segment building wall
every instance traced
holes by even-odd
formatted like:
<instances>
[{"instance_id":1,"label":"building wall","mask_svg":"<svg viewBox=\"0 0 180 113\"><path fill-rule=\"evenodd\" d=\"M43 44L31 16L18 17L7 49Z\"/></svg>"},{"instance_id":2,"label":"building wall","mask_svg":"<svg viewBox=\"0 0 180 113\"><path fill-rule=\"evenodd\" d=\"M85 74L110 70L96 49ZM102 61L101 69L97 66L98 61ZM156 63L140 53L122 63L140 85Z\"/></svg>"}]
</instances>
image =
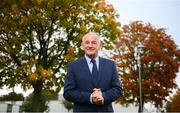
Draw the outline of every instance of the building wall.
<instances>
[{"instance_id":1,"label":"building wall","mask_svg":"<svg viewBox=\"0 0 180 113\"><path fill-rule=\"evenodd\" d=\"M58 112L62 112L66 113L68 112L66 108L64 107L63 103L64 99L61 97L60 96L59 100L53 100L49 101L48 105L49 107L49 112L53 113ZM11 112L19 112L20 109L19 109L22 104L22 101L17 101L13 102L9 101L3 101L5 102L0 102L0 113L5 112L7 112L8 106L9 105L11 104L12 105L12 109ZM137 113L138 111L138 107L136 107L133 105L131 105L127 107L121 106L123 105L113 103L114 112L117 113L130 112ZM72 112L72 111L73 110L69 111Z\"/></svg>"},{"instance_id":2,"label":"building wall","mask_svg":"<svg viewBox=\"0 0 180 113\"><path fill-rule=\"evenodd\" d=\"M62 102L55 100L50 101L48 104L50 113L51 112L68 112L68 111L64 106Z\"/></svg>"},{"instance_id":3,"label":"building wall","mask_svg":"<svg viewBox=\"0 0 180 113\"><path fill-rule=\"evenodd\" d=\"M1 101L0 104L0 113L4 112L2 113L7 112L19 112L19 109L22 102L19 103L21 104L16 104L16 101L10 102L12 101Z\"/></svg>"},{"instance_id":4,"label":"building wall","mask_svg":"<svg viewBox=\"0 0 180 113\"><path fill-rule=\"evenodd\" d=\"M4 102L0 102L0 112L6 112L7 110L7 104L3 103Z\"/></svg>"}]
</instances>

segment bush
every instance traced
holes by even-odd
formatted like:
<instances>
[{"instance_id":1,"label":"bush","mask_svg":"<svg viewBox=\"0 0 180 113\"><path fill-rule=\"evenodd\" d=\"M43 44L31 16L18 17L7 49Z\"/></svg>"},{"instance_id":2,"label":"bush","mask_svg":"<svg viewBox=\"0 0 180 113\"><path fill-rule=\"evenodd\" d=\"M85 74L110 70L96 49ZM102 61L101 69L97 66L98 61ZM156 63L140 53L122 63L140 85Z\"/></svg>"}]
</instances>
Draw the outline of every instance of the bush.
<instances>
[{"instance_id":1,"label":"bush","mask_svg":"<svg viewBox=\"0 0 180 113\"><path fill-rule=\"evenodd\" d=\"M22 111L29 112L34 112L32 108L33 104L32 105L33 97L33 93L31 93L25 100L22 104ZM48 100L46 96L42 94L41 101L39 103L41 106L41 111L47 111L48 109Z\"/></svg>"},{"instance_id":2,"label":"bush","mask_svg":"<svg viewBox=\"0 0 180 113\"><path fill-rule=\"evenodd\" d=\"M20 93L18 94L14 92L10 92L10 93L6 95L2 95L0 98L0 101L23 101L24 99L24 98L23 94Z\"/></svg>"}]
</instances>

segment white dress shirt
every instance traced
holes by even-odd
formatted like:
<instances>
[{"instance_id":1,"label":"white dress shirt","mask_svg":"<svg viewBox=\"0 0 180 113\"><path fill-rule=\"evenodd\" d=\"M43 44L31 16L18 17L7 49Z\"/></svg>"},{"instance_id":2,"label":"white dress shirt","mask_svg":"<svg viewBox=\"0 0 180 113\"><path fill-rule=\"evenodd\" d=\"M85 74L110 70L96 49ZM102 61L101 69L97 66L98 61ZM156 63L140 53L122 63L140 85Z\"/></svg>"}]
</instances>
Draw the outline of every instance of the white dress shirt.
<instances>
[{"instance_id":1,"label":"white dress shirt","mask_svg":"<svg viewBox=\"0 0 180 113\"><path fill-rule=\"evenodd\" d=\"M90 71L92 74L92 70L93 64L91 61L91 57L90 59L89 57L85 55L86 60ZM98 71L99 69L99 57L98 55L95 59L97 67Z\"/></svg>"}]
</instances>

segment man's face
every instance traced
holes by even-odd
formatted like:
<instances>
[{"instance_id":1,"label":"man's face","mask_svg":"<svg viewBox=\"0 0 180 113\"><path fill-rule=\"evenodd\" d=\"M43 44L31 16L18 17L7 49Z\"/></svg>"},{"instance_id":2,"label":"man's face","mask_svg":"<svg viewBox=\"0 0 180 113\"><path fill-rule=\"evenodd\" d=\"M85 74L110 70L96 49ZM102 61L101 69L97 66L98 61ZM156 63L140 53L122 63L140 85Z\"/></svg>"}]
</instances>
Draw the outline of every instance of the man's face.
<instances>
[{"instance_id":1,"label":"man's face","mask_svg":"<svg viewBox=\"0 0 180 113\"><path fill-rule=\"evenodd\" d=\"M85 52L86 55L91 58L95 58L98 54L98 52L101 48L101 44L100 40L97 36L93 34L91 34L87 35L87 36L83 38L82 43L82 47Z\"/></svg>"}]
</instances>

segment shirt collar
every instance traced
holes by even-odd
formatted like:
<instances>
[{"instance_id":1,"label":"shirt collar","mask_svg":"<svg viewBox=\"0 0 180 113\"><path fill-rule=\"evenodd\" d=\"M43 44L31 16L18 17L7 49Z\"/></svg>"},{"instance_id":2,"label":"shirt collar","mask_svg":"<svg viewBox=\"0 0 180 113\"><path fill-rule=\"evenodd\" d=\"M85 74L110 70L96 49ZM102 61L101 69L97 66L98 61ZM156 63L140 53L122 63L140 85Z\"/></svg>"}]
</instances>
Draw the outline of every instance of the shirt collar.
<instances>
[{"instance_id":1,"label":"shirt collar","mask_svg":"<svg viewBox=\"0 0 180 113\"><path fill-rule=\"evenodd\" d=\"M85 57L89 65L91 62L91 58L89 58L86 54ZM98 64L99 60L99 56L98 55L95 59L95 60Z\"/></svg>"}]
</instances>

